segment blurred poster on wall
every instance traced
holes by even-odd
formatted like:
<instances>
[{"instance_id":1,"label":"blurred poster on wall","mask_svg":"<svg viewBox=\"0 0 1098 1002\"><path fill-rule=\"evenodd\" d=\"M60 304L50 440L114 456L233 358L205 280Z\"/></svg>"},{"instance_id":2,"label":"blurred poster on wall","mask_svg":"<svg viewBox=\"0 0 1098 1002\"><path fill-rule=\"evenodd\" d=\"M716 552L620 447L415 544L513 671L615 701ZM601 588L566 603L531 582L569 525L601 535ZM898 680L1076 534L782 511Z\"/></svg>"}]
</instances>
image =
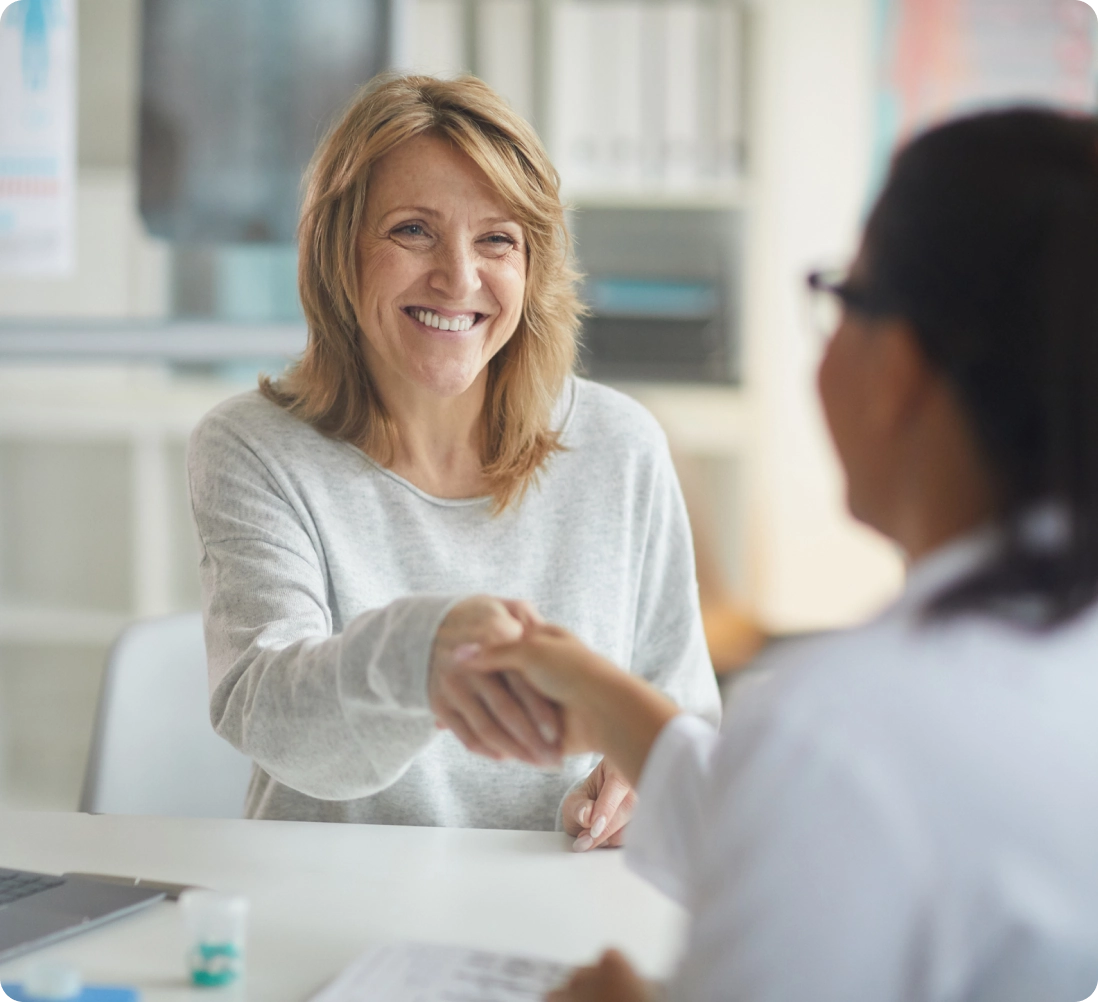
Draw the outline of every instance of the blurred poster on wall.
<instances>
[{"instance_id":1,"label":"blurred poster on wall","mask_svg":"<svg viewBox=\"0 0 1098 1002\"><path fill-rule=\"evenodd\" d=\"M0 13L0 274L31 276L65 275L75 268L76 39L74 0L16 0Z\"/></svg>"},{"instance_id":2,"label":"blurred poster on wall","mask_svg":"<svg viewBox=\"0 0 1098 1002\"><path fill-rule=\"evenodd\" d=\"M1088 5L1078 0L878 0L879 51L876 153L878 177L883 175L892 146L920 129L945 118L990 107L1036 103L1083 110L1098 108L1098 19Z\"/></svg>"}]
</instances>

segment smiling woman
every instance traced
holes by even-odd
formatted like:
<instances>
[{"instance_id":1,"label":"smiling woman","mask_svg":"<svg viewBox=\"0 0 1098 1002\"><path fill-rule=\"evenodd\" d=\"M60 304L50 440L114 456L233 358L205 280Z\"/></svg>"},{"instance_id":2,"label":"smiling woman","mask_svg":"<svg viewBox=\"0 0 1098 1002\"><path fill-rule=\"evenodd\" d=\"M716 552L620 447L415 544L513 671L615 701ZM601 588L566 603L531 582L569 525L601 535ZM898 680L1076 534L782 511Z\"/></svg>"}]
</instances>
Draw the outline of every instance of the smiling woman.
<instances>
[{"instance_id":1,"label":"smiling woman","mask_svg":"<svg viewBox=\"0 0 1098 1002\"><path fill-rule=\"evenodd\" d=\"M436 463L417 463L412 429L436 423L432 415L417 423L416 416L426 411L472 411L468 424L477 438L464 453L467 464L450 487L462 493L484 493L481 455L483 427L478 420L491 361L511 338L521 322L527 265L523 230L475 162L446 139L423 134L383 156L373 172L365 222L358 243L359 275L358 313L366 362L382 399L390 401L403 435L390 444L390 466L425 488Z\"/></svg>"},{"instance_id":2,"label":"smiling woman","mask_svg":"<svg viewBox=\"0 0 1098 1002\"><path fill-rule=\"evenodd\" d=\"M635 797L619 772L589 755L561 759L559 712L516 673L477 674L463 660L471 648L518 638L544 615L561 623L684 706L715 721L720 707L702 630L686 513L664 438L651 416L629 398L571 375L579 311L557 176L532 129L482 82L389 76L366 87L320 146L310 171L299 232L301 297L310 329L306 353L284 377L217 407L193 434L189 459L192 502L199 534L213 723L220 733L256 761L246 812L255 817L565 830L577 836L577 849L620 843Z\"/></svg>"},{"instance_id":3,"label":"smiling woman","mask_svg":"<svg viewBox=\"0 0 1098 1002\"><path fill-rule=\"evenodd\" d=\"M452 83L427 77L383 78L366 88L320 148L312 166L299 232L301 297L310 325L310 344L300 364L276 387L265 383L263 393L322 431L356 443L387 466L412 432L393 412L401 393L436 409L462 408L453 399L469 389L477 403L478 461L485 488L500 509L524 489L559 442L548 420L573 365L579 310L557 175L532 128L489 88L473 77ZM407 327L397 313L428 310L441 319L464 315L478 320L475 340L428 340L417 316Z\"/></svg>"}]
</instances>

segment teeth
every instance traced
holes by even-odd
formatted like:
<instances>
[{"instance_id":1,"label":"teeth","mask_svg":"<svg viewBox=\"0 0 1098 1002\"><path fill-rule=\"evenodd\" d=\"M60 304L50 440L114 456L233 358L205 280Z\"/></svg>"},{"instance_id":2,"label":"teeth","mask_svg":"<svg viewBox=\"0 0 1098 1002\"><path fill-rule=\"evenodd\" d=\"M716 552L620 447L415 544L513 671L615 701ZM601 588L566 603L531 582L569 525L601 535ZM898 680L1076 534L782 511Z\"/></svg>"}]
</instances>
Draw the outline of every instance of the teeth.
<instances>
[{"instance_id":1,"label":"teeth","mask_svg":"<svg viewBox=\"0 0 1098 1002\"><path fill-rule=\"evenodd\" d=\"M463 315L455 317L442 317L429 310L417 309L415 313L416 319L423 324L445 331L467 331L472 328L475 317L472 315Z\"/></svg>"}]
</instances>

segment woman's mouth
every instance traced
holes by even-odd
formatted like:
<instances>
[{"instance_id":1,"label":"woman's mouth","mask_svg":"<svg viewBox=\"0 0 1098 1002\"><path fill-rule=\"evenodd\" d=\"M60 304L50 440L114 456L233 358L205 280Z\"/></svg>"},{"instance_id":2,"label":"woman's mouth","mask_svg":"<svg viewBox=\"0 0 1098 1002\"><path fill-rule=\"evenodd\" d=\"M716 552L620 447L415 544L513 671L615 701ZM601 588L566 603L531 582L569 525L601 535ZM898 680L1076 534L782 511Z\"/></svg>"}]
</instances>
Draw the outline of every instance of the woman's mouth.
<instances>
[{"instance_id":1,"label":"woman's mouth","mask_svg":"<svg viewBox=\"0 0 1098 1002\"><path fill-rule=\"evenodd\" d=\"M437 313L427 308L414 306L403 307L403 311L411 318L428 327L444 331L466 332L470 330L485 318L485 314L475 312L454 314L448 316Z\"/></svg>"}]
</instances>

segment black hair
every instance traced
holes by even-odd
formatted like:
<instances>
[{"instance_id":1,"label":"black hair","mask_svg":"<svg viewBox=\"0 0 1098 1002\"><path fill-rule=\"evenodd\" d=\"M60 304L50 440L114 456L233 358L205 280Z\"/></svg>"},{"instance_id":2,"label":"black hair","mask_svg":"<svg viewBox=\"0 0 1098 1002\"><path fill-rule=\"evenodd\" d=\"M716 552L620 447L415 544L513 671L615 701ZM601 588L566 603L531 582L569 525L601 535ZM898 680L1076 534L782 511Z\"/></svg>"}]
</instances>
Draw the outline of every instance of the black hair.
<instances>
[{"instance_id":1,"label":"black hair","mask_svg":"<svg viewBox=\"0 0 1098 1002\"><path fill-rule=\"evenodd\" d=\"M1002 545L991 562L932 601L926 612L933 617L980 609L1047 628L1065 622L1098 599L1098 118L1020 107L956 120L924 133L900 150L865 228L865 283L874 301L911 324L930 363L948 378L968 419L995 486Z\"/></svg>"}]
</instances>

